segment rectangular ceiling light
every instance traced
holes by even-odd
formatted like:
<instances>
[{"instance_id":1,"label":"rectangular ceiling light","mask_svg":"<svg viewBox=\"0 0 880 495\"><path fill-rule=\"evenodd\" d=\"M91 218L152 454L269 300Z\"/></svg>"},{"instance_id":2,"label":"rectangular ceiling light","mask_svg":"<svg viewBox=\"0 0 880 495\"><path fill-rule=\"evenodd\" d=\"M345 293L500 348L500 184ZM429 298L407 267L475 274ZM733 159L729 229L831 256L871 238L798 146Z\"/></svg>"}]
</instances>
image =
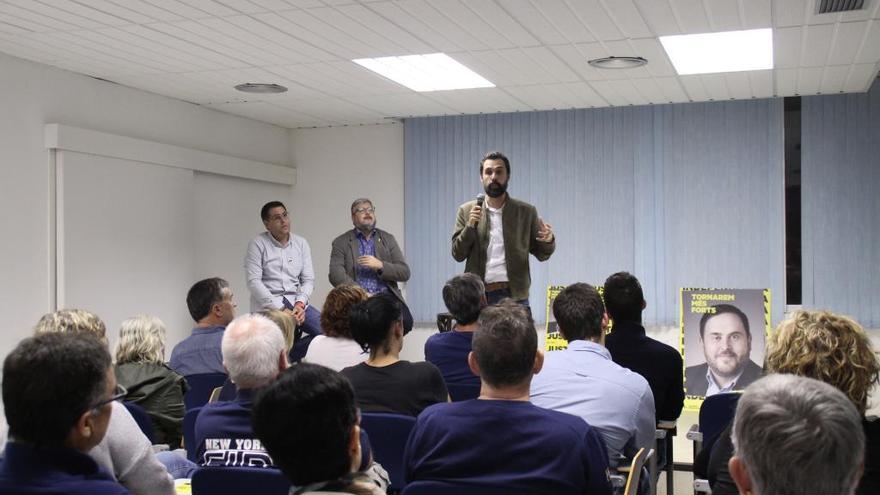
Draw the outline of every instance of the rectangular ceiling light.
<instances>
[{"instance_id":1,"label":"rectangular ceiling light","mask_svg":"<svg viewBox=\"0 0 880 495\"><path fill-rule=\"evenodd\" d=\"M731 72L773 69L773 50L772 29L763 29L669 36L660 36L660 41L679 75Z\"/></svg>"},{"instance_id":2,"label":"rectangular ceiling light","mask_svg":"<svg viewBox=\"0 0 880 495\"><path fill-rule=\"evenodd\" d=\"M494 87L495 85L445 54L440 52L431 54L390 57L355 59L354 62L391 80L418 92Z\"/></svg>"}]
</instances>

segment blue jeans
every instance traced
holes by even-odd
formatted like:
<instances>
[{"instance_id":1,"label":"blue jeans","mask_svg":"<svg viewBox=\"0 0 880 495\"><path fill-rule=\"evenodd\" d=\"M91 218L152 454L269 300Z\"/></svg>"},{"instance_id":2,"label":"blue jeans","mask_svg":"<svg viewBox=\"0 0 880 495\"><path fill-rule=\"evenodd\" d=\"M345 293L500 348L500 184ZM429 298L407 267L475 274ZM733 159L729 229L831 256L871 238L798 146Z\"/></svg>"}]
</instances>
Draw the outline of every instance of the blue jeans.
<instances>
[{"instance_id":1,"label":"blue jeans","mask_svg":"<svg viewBox=\"0 0 880 495\"><path fill-rule=\"evenodd\" d=\"M173 479L187 479L191 478L193 473L198 469L198 465L186 458L185 450L182 455L176 451L162 451L155 454L158 461L163 464Z\"/></svg>"},{"instance_id":2,"label":"blue jeans","mask_svg":"<svg viewBox=\"0 0 880 495\"><path fill-rule=\"evenodd\" d=\"M509 288L505 288L492 291L486 291L487 304L494 305L506 298L511 298L511 293ZM528 299L514 300L528 311L530 317L532 313Z\"/></svg>"},{"instance_id":3,"label":"blue jeans","mask_svg":"<svg viewBox=\"0 0 880 495\"><path fill-rule=\"evenodd\" d=\"M289 360L290 364L298 362L304 357L313 338L323 333L320 324L320 312L312 306L308 305L305 311L305 319L302 325L296 327L296 341L289 354ZM293 309L293 305L284 297L282 301L286 309Z\"/></svg>"}]
</instances>

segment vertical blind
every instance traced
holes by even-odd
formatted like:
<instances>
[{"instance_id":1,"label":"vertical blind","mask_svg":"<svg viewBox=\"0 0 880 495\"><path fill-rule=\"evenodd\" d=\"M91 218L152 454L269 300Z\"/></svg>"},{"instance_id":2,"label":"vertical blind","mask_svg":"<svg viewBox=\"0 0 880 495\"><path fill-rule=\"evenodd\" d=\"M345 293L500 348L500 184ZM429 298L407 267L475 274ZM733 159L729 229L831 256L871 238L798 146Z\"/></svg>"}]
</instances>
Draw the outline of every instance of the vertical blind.
<instances>
[{"instance_id":1,"label":"vertical blind","mask_svg":"<svg viewBox=\"0 0 880 495\"><path fill-rule=\"evenodd\" d=\"M775 294L774 319L782 315L784 271L782 100L756 100L727 102L406 119L405 128L405 228L407 255L413 274L406 293L416 321L432 321L444 308L440 291L445 280L464 269L451 258L451 238L457 206L480 193L479 158L489 150L503 151L511 160L510 195L535 205L541 217L553 225L557 238L556 253L544 264L531 257L532 284L530 298L536 320L544 321L546 287L582 281L601 286L607 276L622 269L633 273L642 281L648 306L644 315L646 324L675 324L679 287L771 288Z\"/></svg>"}]
</instances>

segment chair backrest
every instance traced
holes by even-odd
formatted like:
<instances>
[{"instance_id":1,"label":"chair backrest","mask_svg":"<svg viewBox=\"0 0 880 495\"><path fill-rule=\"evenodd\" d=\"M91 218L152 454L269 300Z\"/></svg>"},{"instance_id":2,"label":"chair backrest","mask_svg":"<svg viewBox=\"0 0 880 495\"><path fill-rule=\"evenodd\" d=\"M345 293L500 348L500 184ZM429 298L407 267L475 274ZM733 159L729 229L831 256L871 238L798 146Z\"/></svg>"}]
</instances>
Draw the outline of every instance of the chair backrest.
<instances>
[{"instance_id":1,"label":"chair backrest","mask_svg":"<svg viewBox=\"0 0 880 495\"><path fill-rule=\"evenodd\" d=\"M287 495L291 487L291 483L279 469L271 468L222 467L201 467L192 475L191 486L193 495L237 495L245 493L258 493L262 495Z\"/></svg>"},{"instance_id":2,"label":"chair backrest","mask_svg":"<svg viewBox=\"0 0 880 495\"><path fill-rule=\"evenodd\" d=\"M368 433L375 461L381 464L389 474L392 490L400 490L405 486L404 475L404 448L410 433L416 423L414 417L399 414L383 413L361 413L361 427Z\"/></svg>"},{"instance_id":3,"label":"chair backrest","mask_svg":"<svg viewBox=\"0 0 880 495\"><path fill-rule=\"evenodd\" d=\"M124 401L123 403L141 430L151 443L155 443L155 433L153 425L148 413L144 408L134 402Z\"/></svg>"},{"instance_id":4,"label":"chair backrest","mask_svg":"<svg viewBox=\"0 0 880 495\"><path fill-rule=\"evenodd\" d=\"M223 385L227 378L227 374L217 373L209 373L205 374L200 374L188 375L185 378L190 388L184 396L184 402L187 410L202 406L206 404L214 388L218 387Z\"/></svg>"},{"instance_id":5,"label":"chair backrest","mask_svg":"<svg viewBox=\"0 0 880 495\"><path fill-rule=\"evenodd\" d=\"M182 425L184 446L187 453L187 458L191 461L196 462L196 456L197 448L194 431L196 419L202 408L199 407L186 411Z\"/></svg>"},{"instance_id":6,"label":"chair backrest","mask_svg":"<svg viewBox=\"0 0 880 495\"><path fill-rule=\"evenodd\" d=\"M643 468L649 456L653 455L653 449L649 449L641 448L633 458L629 471L626 484L624 490L624 495L637 495Z\"/></svg>"},{"instance_id":7,"label":"chair backrest","mask_svg":"<svg viewBox=\"0 0 880 495\"><path fill-rule=\"evenodd\" d=\"M730 393L720 393L705 398L699 412L699 429L703 436L702 449L711 448L718 436L727 426L732 420L734 416L737 403L741 395L741 392L732 392Z\"/></svg>"},{"instance_id":8,"label":"chair backrest","mask_svg":"<svg viewBox=\"0 0 880 495\"><path fill-rule=\"evenodd\" d=\"M480 394L480 384L475 384L447 383L447 388L450 396L453 402L457 402L477 398Z\"/></svg>"}]
</instances>

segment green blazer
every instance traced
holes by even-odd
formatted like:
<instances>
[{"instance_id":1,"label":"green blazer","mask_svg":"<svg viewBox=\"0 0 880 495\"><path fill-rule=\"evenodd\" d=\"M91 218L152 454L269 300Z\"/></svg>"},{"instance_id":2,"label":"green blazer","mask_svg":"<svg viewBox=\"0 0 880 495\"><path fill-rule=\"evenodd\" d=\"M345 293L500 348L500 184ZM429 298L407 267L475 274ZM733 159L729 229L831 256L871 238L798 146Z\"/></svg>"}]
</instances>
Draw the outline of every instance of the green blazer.
<instances>
[{"instance_id":1,"label":"green blazer","mask_svg":"<svg viewBox=\"0 0 880 495\"><path fill-rule=\"evenodd\" d=\"M512 198L508 195L506 203L503 208L502 221L506 265L511 296L515 299L528 299L530 286L529 253L533 254L539 261L547 261L555 250L555 239L549 243L539 242L537 238L539 226L537 210L534 206ZM457 262L466 261L465 271L476 274L485 280L490 227L488 214L485 205L477 227L467 227L467 217L477 200L472 200L459 206L452 241L452 256Z\"/></svg>"}]
</instances>

